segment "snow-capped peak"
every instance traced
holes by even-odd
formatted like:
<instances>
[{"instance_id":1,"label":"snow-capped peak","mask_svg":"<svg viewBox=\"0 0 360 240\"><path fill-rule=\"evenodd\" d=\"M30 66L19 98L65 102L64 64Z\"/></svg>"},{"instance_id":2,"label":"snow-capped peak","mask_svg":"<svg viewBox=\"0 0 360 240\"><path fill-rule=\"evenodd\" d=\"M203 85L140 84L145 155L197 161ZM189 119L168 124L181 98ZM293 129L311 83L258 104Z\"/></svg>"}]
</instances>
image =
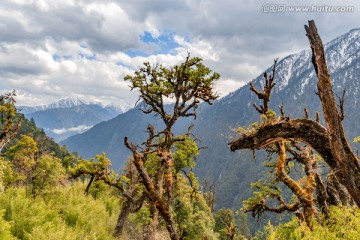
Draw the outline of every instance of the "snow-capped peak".
<instances>
[{"instance_id":1,"label":"snow-capped peak","mask_svg":"<svg viewBox=\"0 0 360 240\"><path fill-rule=\"evenodd\" d=\"M75 97L71 97L63 99L62 99L56 102L48 104L49 105L42 105L33 107L23 106L18 106L18 110L19 108L23 114L27 114L39 111L42 111L50 109L61 108L69 108L80 105L87 104L86 102Z\"/></svg>"},{"instance_id":2,"label":"snow-capped peak","mask_svg":"<svg viewBox=\"0 0 360 240\"><path fill-rule=\"evenodd\" d=\"M104 108L118 113L118 114L127 112L129 110L134 107L130 104L122 103L124 104L119 104L111 103L113 104L109 104L104 107Z\"/></svg>"},{"instance_id":3,"label":"snow-capped peak","mask_svg":"<svg viewBox=\"0 0 360 240\"><path fill-rule=\"evenodd\" d=\"M330 74L333 74L337 69L344 68L351 65L360 55L360 28L352 30L345 34L325 44L324 47L326 55L327 64ZM305 77L304 73L313 70L311 59L312 54L310 48L309 48L298 53L290 55L279 61L277 66L276 75L277 91L280 91L288 85L290 79L296 79L301 78L305 85L309 82L308 78L312 76ZM254 81L261 85L262 85L262 74ZM271 71L272 67L270 67L267 72Z\"/></svg>"},{"instance_id":4,"label":"snow-capped peak","mask_svg":"<svg viewBox=\"0 0 360 240\"><path fill-rule=\"evenodd\" d=\"M68 98L62 99L56 102L52 103L48 105L43 106L44 111L45 109L62 108L68 108L81 105L86 104L86 103L78 98L74 97L70 97Z\"/></svg>"}]
</instances>

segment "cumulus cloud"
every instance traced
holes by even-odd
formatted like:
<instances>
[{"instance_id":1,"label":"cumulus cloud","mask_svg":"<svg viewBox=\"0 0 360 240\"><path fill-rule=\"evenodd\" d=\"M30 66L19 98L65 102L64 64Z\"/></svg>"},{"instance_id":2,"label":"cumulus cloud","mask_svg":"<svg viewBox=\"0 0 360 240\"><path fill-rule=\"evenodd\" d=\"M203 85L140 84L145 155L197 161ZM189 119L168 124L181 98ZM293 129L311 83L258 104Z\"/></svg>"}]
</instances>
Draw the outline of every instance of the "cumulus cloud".
<instances>
[{"instance_id":1,"label":"cumulus cloud","mask_svg":"<svg viewBox=\"0 0 360 240\"><path fill-rule=\"evenodd\" d=\"M130 1L96 0L3 0L0 4L0 84L1 90L9 90L14 88L18 90L18 103L22 105L34 105L45 104L65 97L74 96L90 101L100 101L105 104L116 102L129 105L137 100L137 94L129 91L128 84L122 80L124 76L131 73L146 61L163 64L169 66L180 63L189 52L194 56L202 57L207 65L223 77L216 83L216 89L223 96L256 77L270 65L275 57L282 57L309 47L302 27L310 19L314 19L324 41L328 41L358 26L360 18L360 2L351 0L341 3L334 0L316 0L312 1L300 0L276 0L270 4L282 4L286 6L339 5L354 6L355 13L327 13L323 12L301 13L263 13L262 8L269 1L235 0L213 1L191 0L155 1L139 0ZM142 37L146 31L154 41L144 41Z\"/></svg>"}]
</instances>

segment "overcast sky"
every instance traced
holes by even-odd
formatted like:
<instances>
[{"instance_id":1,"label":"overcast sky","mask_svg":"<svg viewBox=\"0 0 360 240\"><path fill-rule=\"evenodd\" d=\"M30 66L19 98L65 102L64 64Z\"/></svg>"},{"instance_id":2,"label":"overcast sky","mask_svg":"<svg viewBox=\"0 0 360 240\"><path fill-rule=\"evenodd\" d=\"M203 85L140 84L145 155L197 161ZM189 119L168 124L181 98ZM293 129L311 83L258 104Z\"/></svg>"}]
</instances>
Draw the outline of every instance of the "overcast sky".
<instances>
[{"instance_id":1,"label":"overcast sky","mask_svg":"<svg viewBox=\"0 0 360 240\"><path fill-rule=\"evenodd\" d=\"M17 104L31 106L49 103L67 97L78 97L87 101L100 101L104 103L133 104L137 99L137 93L129 91L128 84L122 80L124 76L131 73L145 61L172 65L181 62L188 52L204 59L204 63L222 76L215 87L223 96L255 78L263 71L272 64L274 58L286 56L309 47L303 26L309 19L314 19L324 43L347 32L351 29L360 27L360 1L343 1L325 0L321 1L281 0L154 0L124 0L120 1L92 0L1 0L0 7L0 90L16 89L18 93ZM349 13L329 12L290 12L290 6L352 6L354 11ZM268 4L279 4L286 7L283 12L272 13Z\"/></svg>"}]
</instances>

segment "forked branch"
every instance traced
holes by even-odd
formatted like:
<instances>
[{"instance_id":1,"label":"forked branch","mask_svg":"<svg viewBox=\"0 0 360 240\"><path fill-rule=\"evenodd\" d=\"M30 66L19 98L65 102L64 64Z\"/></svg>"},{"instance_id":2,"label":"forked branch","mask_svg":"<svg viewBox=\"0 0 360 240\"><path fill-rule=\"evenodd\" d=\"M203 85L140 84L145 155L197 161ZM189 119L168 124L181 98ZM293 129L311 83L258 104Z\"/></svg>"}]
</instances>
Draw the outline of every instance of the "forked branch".
<instances>
[{"instance_id":1,"label":"forked branch","mask_svg":"<svg viewBox=\"0 0 360 240\"><path fill-rule=\"evenodd\" d=\"M263 105L260 105L260 107L255 104L253 105L257 111L261 114L266 114L266 113L269 109L269 105L272 88L276 85L275 84L274 80L276 71L276 66L278 59L275 59L272 71L269 76L265 70L264 75L264 84L263 91L261 92L254 87L253 83L250 83L250 90L254 92L257 96L259 99L263 101Z\"/></svg>"}]
</instances>

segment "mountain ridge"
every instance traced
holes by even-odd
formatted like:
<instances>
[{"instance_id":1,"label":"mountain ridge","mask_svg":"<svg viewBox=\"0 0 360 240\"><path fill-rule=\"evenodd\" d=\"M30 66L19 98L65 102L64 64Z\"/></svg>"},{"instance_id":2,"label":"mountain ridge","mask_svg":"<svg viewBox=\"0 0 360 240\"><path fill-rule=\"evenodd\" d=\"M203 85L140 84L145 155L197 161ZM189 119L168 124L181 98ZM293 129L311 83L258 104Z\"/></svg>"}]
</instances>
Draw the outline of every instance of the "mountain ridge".
<instances>
[{"instance_id":1,"label":"mountain ridge","mask_svg":"<svg viewBox=\"0 0 360 240\"><path fill-rule=\"evenodd\" d=\"M75 134L81 133L89 129L96 124L113 118L122 112L122 108L115 105L108 105L104 106L98 103L88 103L78 98L69 97L71 98L62 99L56 102L47 105L43 105L35 107L18 107L21 113L25 115L26 118L31 119L33 118L38 126L44 129L47 135L53 138L58 142L66 138Z\"/></svg>"},{"instance_id":2,"label":"mountain ridge","mask_svg":"<svg viewBox=\"0 0 360 240\"><path fill-rule=\"evenodd\" d=\"M32 112L42 111L50 109L59 108L68 108L79 105L86 104L85 102L78 98L74 97L67 97L69 98L61 99L58 101L51 103L47 105L42 105L30 107L28 106L20 106L16 107L20 110L21 113L25 114L34 113Z\"/></svg>"}]
</instances>

